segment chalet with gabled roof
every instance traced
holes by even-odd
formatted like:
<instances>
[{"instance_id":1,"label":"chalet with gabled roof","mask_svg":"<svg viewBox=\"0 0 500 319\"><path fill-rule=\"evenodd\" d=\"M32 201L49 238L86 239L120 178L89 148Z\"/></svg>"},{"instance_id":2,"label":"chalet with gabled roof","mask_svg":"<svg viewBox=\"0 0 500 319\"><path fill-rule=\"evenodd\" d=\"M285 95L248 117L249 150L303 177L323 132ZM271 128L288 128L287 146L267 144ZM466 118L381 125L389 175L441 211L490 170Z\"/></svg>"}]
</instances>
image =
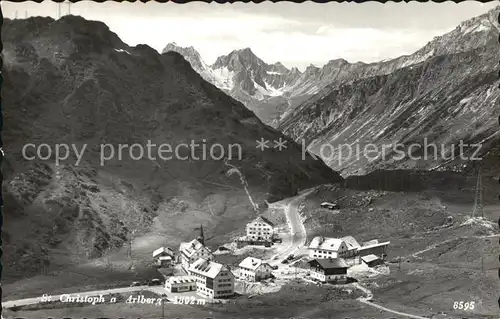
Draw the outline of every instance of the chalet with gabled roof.
<instances>
[{"instance_id":1,"label":"chalet with gabled roof","mask_svg":"<svg viewBox=\"0 0 500 319\"><path fill-rule=\"evenodd\" d=\"M255 241L272 241L274 234L274 229L275 225L268 219L261 215L246 225L246 236L248 240Z\"/></svg>"},{"instance_id":2,"label":"chalet with gabled roof","mask_svg":"<svg viewBox=\"0 0 500 319\"><path fill-rule=\"evenodd\" d=\"M321 282L332 282L341 283L347 281L347 270L349 267L343 258L329 258L327 259L315 259L308 262L311 277Z\"/></svg>"},{"instance_id":3,"label":"chalet with gabled roof","mask_svg":"<svg viewBox=\"0 0 500 319\"><path fill-rule=\"evenodd\" d=\"M209 260L214 260L214 257L210 250L201 243L198 238L186 243L181 243L179 249L179 260L183 269L187 271L187 270L191 264L200 258L203 258Z\"/></svg>"},{"instance_id":4,"label":"chalet with gabled roof","mask_svg":"<svg viewBox=\"0 0 500 319\"><path fill-rule=\"evenodd\" d=\"M208 298L219 298L233 296L234 294L234 276L230 269L225 265L212 261L201 258L190 265L188 272L190 275L196 278L197 292L201 295Z\"/></svg>"},{"instance_id":5,"label":"chalet with gabled roof","mask_svg":"<svg viewBox=\"0 0 500 319\"><path fill-rule=\"evenodd\" d=\"M251 281L259 281L265 279L270 278L272 274L272 267L267 263L260 259L252 257L246 257L239 265L240 275L243 279Z\"/></svg>"},{"instance_id":6,"label":"chalet with gabled roof","mask_svg":"<svg viewBox=\"0 0 500 319\"><path fill-rule=\"evenodd\" d=\"M308 247L309 252L309 256L316 259L327 258L343 258L347 256L348 249L346 243L342 239L336 238L331 238L319 236L314 237Z\"/></svg>"},{"instance_id":7,"label":"chalet with gabled roof","mask_svg":"<svg viewBox=\"0 0 500 319\"><path fill-rule=\"evenodd\" d=\"M356 239L352 236L346 236L339 239L343 241L344 241L347 247L347 251L344 255L344 258L349 258L357 256L358 250L361 246Z\"/></svg>"}]
</instances>

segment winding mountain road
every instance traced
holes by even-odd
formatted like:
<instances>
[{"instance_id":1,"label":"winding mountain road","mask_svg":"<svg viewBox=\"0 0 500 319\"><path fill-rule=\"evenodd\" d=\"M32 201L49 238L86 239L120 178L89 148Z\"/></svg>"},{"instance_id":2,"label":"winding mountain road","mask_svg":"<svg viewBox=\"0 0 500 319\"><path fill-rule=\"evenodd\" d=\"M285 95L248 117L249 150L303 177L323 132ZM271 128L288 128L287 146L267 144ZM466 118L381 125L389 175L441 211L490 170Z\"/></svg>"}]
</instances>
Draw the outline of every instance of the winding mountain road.
<instances>
[{"instance_id":1,"label":"winding mountain road","mask_svg":"<svg viewBox=\"0 0 500 319\"><path fill-rule=\"evenodd\" d=\"M286 204L273 204L285 210L285 214L290 231L289 235L285 236L283 239L282 247L279 252L266 261L272 266L279 265L283 259L285 259L291 254L296 254L297 251L305 246L306 240L306 231L299 214L298 207L304 198L314 191L314 189L310 189L295 197Z\"/></svg>"},{"instance_id":2,"label":"winding mountain road","mask_svg":"<svg viewBox=\"0 0 500 319\"><path fill-rule=\"evenodd\" d=\"M123 293L140 291L147 290L152 287L146 286L137 286L133 287L127 287L104 290L89 291L74 293L69 293L57 295L48 295L43 297L41 296L39 297L22 299L7 301L2 301L2 308L12 308L18 306L23 306L44 303L44 300L56 301L60 301L62 296L67 296L78 297L76 296L85 297L97 297L101 295L105 296L118 293Z\"/></svg>"}]
</instances>

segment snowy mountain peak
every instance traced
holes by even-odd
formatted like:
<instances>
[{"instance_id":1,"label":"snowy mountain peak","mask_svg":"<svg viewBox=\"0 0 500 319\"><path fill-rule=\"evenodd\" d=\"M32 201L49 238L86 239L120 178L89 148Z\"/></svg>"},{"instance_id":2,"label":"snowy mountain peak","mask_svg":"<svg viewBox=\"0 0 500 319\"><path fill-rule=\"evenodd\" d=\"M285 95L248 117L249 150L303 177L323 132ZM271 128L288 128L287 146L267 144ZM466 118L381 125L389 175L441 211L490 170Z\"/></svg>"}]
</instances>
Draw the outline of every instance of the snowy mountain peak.
<instances>
[{"instance_id":1,"label":"snowy mountain peak","mask_svg":"<svg viewBox=\"0 0 500 319\"><path fill-rule=\"evenodd\" d=\"M238 72L238 71L256 69L267 64L259 58L254 54L250 48L243 48L245 49L234 50L227 55L219 57L212 66L213 69L228 68L228 70Z\"/></svg>"}]
</instances>

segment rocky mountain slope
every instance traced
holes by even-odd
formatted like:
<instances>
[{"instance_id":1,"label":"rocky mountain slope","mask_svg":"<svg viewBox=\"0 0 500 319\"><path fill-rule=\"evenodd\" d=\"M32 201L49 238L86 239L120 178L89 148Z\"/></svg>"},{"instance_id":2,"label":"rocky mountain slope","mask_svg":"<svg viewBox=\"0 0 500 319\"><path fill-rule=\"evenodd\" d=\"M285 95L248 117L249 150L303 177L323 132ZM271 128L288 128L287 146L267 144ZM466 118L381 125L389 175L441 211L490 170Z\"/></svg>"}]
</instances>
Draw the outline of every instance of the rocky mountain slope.
<instances>
[{"instance_id":1,"label":"rocky mountain slope","mask_svg":"<svg viewBox=\"0 0 500 319\"><path fill-rule=\"evenodd\" d=\"M185 48L180 47L175 44L168 44L162 52L175 51L184 55L188 61L192 62L193 68L207 80L212 83L243 103L251 110L264 122L276 127L295 110L297 106L310 99L315 99L315 95L322 96L331 90L332 85L337 86L370 77L390 74L399 69L423 62L432 57L467 51L484 46L495 35L489 31L497 28L494 15L490 13L463 22L455 29L445 35L436 37L415 53L397 58L374 63L365 63L361 62L351 63L343 59L335 59L328 62L322 68L311 64L303 73L295 68L287 69L281 63L267 64L259 58L248 48L234 51L227 55L219 57L213 65L209 66L203 63L198 52L193 47Z\"/></svg>"},{"instance_id":2,"label":"rocky mountain slope","mask_svg":"<svg viewBox=\"0 0 500 319\"><path fill-rule=\"evenodd\" d=\"M499 27L495 21L500 9L496 8L485 14L461 23L455 30L436 38L413 55L377 64L355 66L346 64L335 81L318 94L284 116L279 129L297 141L303 141L313 153L320 154L331 167L345 174L361 174L377 169L411 168L430 169L447 169L462 170L487 152L498 137L497 104L499 95L496 68L499 56L498 41ZM461 159L459 149L461 140L466 145ZM470 144L483 144L475 155L477 147ZM371 150L363 151L368 144ZM382 145L388 145L383 152Z\"/></svg>"},{"instance_id":3,"label":"rocky mountain slope","mask_svg":"<svg viewBox=\"0 0 500 319\"><path fill-rule=\"evenodd\" d=\"M164 229L188 236L182 232L193 220L197 223L218 221L204 203L213 196L227 199L220 210L221 220L231 220L232 214L249 215L256 213L252 206L294 194L297 190L326 182L340 182L342 178L323 163L307 155L303 158L300 146L279 132L265 125L243 105L203 79L180 54L171 52L162 54L145 45L131 47L122 42L105 24L75 16L65 16L58 20L38 17L21 20L4 20L2 31L4 63L3 73L4 79L3 101L5 122L3 134L7 157L4 161L5 222L3 235L4 243L4 280L42 273L46 267L73 264L96 257L121 246L134 234L150 231L158 214L168 215L171 201L180 196L196 208L202 218L197 220L191 215L181 216L178 224L168 224ZM57 144L68 144L70 150L86 148L79 163L74 152L56 166L54 150ZM288 141L286 149L280 151L271 147L263 151L256 149L256 141L262 138L272 142L281 138ZM52 154L45 148L38 153L38 157L47 155L46 160L28 159L37 155L35 147L27 148L24 158L22 152L26 143L47 144L52 148ZM199 145L194 151L185 145L176 154L173 150L182 143ZM171 146L162 148L163 160L158 146L165 143ZM216 144L214 155L210 157L210 147ZM127 144L123 151L119 154L118 146ZM232 198L239 201L237 207L231 204ZM103 163L102 154L111 158Z\"/></svg>"}]
</instances>

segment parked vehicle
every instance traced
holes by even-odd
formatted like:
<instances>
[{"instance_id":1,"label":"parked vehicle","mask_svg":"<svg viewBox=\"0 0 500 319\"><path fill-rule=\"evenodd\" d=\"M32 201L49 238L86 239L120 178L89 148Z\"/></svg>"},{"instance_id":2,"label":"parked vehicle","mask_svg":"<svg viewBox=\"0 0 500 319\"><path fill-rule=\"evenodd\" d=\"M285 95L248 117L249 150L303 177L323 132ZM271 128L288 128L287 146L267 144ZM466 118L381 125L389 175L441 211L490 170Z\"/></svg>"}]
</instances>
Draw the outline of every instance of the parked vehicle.
<instances>
[{"instance_id":1,"label":"parked vehicle","mask_svg":"<svg viewBox=\"0 0 500 319\"><path fill-rule=\"evenodd\" d=\"M283 264L288 264L289 261L286 259L281 262Z\"/></svg>"},{"instance_id":2,"label":"parked vehicle","mask_svg":"<svg viewBox=\"0 0 500 319\"><path fill-rule=\"evenodd\" d=\"M337 203L327 202L322 202L320 206L325 209L336 210L340 208L338 204Z\"/></svg>"},{"instance_id":3,"label":"parked vehicle","mask_svg":"<svg viewBox=\"0 0 500 319\"><path fill-rule=\"evenodd\" d=\"M153 286L162 285L162 281L160 279L156 278L152 279L148 284L148 286Z\"/></svg>"},{"instance_id":4,"label":"parked vehicle","mask_svg":"<svg viewBox=\"0 0 500 319\"><path fill-rule=\"evenodd\" d=\"M141 286L141 283L137 281L134 281L130 286L130 287Z\"/></svg>"}]
</instances>

